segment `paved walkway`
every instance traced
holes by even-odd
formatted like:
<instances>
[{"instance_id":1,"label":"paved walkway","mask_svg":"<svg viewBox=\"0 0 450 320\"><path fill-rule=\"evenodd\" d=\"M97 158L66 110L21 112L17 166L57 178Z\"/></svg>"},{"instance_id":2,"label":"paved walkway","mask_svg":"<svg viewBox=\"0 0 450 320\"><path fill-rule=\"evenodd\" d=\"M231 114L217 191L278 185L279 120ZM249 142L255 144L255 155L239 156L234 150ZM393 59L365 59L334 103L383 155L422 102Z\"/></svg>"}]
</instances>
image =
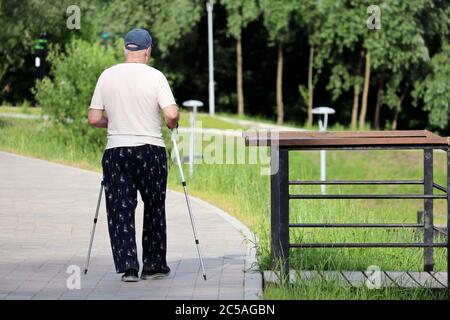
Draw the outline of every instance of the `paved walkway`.
<instances>
[{"instance_id":1,"label":"paved walkway","mask_svg":"<svg viewBox=\"0 0 450 320\"><path fill-rule=\"evenodd\" d=\"M192 203L203 253L208 281L203 281L184 199L182 194L169 190L167 196L168 262L173 272L168 278L134 283L123 283L114 271L105 218L104 202L99 217L88 275L81 275L81 289L68 290L66 283L70 274L66 273L69 266L76 265L83 271L101 175L97 173L61 165L0 152L0 299L256 299L260 295L261 279L259 273L245 272L254 261L254 252L242 233L249 233L245 227L222 211L193 197ZM137 208L137 240L142 229L142 203Z\"/></svg>"},{"instance_id":2,"label":"paved walkway","mask_svg":"<svg viewBox=\"0 0 450 320\"><path fill-rule=\"evenodd\" d=\"M286 126L268 123L249 120L238 119L230 117L222 116L215 115L214 117L227 122L235 124L238 124L248 128L249 129L258 130L262 130L285 131L305 131L305 129L293 127L294 126Z\"/></svg>"}]
</instances>

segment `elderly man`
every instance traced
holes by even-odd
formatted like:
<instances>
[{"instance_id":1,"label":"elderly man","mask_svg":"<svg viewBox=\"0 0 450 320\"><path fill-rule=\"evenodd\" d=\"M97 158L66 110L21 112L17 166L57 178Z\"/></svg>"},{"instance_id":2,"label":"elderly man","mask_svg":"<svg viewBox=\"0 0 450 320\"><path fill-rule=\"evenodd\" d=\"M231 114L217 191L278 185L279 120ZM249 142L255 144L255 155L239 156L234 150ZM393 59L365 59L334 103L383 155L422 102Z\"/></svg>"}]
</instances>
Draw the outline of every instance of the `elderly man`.
<instances>
[{"instance_id":1,"label":"elderly man","mask_svg":"<svg viewBox=\"0 0 450 320\"><path fill-rule=\"evenodd\" d=\"M122 281L131 282L138 281L139 262L137 256L135 236L135 211L137 204L137 192L138 190L144 203L144 218L142 239L143 253L143 268L140 279L150 279L171 273L166 261L166 229L165 206L167 171L166 149L162 135L160 111L162 111L167 126L171 129L178 125L179 111L167 80L161 72L147 65L150 59L152 39L149 33L143 29L133 29L125 37L125 62L114 66L104 71L99 78L91 102L88 119L90 124L99 128L107 128L108 134L107 146L102 159L103 177L106 199L107 219L114 261L117 273L123 273Z\"/></svg>"}]
</instances>

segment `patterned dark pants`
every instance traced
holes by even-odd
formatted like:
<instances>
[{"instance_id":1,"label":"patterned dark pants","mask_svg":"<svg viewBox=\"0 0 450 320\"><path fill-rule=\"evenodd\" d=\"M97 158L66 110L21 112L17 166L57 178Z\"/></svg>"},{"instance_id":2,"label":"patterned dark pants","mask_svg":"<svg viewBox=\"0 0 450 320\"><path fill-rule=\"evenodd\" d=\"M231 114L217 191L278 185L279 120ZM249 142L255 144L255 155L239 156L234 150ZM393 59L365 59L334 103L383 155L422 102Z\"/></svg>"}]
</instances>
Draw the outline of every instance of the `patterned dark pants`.
<instances>
[{"instance_id":1,"label":"patterned dark pants","mask_svg":"<svg viewBox=\"0 0 450 320\"><path fill-rule=\"evenodd\" d=\"M166 227L165 204L167 177L167 162L165 148L152 145L144 145L137 147L119 147L105 150L102 161L105 191L108 226L114 261L117 273L123 273L128 269L134 269L139 270L135 234L135 211L137 204L137 192L138 190L144 203L144 216L142 240L143 254L143 269L148 270L154 270L166 265Z\"/></svg>"}]
</instances>

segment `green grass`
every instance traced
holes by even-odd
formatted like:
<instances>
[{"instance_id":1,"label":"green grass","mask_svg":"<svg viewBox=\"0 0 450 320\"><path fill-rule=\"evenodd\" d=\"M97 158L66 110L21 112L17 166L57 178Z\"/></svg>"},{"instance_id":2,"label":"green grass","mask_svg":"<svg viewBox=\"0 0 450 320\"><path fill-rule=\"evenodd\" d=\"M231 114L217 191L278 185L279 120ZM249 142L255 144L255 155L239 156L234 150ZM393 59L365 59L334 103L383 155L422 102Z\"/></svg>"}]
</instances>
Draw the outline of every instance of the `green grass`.
<instances>
[{"instance_id":1,"label":"green grass","mask_svg":"<svg viewBox=\"0 0 450 320\"><path fill-rule=\"evenodd\" d=\"M269 249L270 198L269 193L269 177L260 174L261 165L241 164L197 164L193 178L188 179L190 193L211 202L232 214L256 232L260 240L258 255L261 270L271 268ZM103 150L77 144L69 139L62 139L53 133L49 123L35 120L5 119L0 118L0 149L89 169L100 171L100 160ZM332 200L310 201L291 201L290 218L291 222L416 222L416 211L424 207L420 200ZM423 249L378 248L374 249L301 249L291 250L291 266L297 269L312 270L366 270L369 265L378 265L383 270L403 270L420 271L423 263ZM328 179L422 179L422 153L413 151L388 152L384 151L328 151ZM268 286L265 291L265 298L270 299L440 299L445 297L441 292L425 290L401 290L387 289L377 290L340 288L337 284L318 282L307 286L299 282L289 287ZM309 230L291 230L290 237L292 242L379 242L422 241L422 234L408 230L365 229L361 230L341 229ZM319 175L319 153L314 151L304 152L291 152L290 157L290 179L317 179ZM422 192L420 186L402 187L377 186L369 188L365 186L347 186L337 187L329 186L327 193L418 193ZM444 153L435 153L435 182L445 184L446 161ZM435 249L436 270L446 270L446 254L444 249ZM445 201L435 200L436 224L445 224L445 219L441 216L445 211ZM179 189L179 177L173 163L169 175L169 188ZM290 193L317 193L321 190L317 187L291 187ZM249 150L245 148L247 160Z\"/></svg>"},{"instance_id":2,"label":"green grass","mask_svg":"<svg viewBox=\"0 0 450 320\"><path fill-rule=\"evenodd\" d=\"M228 122L220 119L216 117L212 117L205 113L197 113L196 118L196 124L198 128L200 125L204 128L213 128L225 130L228 129L232 129L237 130L242 129L246 129L245 126L233 123ZM180 127L190 127L189 113L182 111L180 117L180 124L179 122Z\"/></svg>"},{"instance_id":3,"label":"green grass","mask_svg":"<svg viewBox=\"0 0 450 320\"><path fill-rule=\"evenodd\" d=\"M263 123L271 125L276 125L276 119L271 119L266 117L260 116L239 115L235 114L221 113L216 113L216 115L220 117L220 116L225 117L231 119L244 120ZM319 130L318 120L318 116L314 116L314 121L313 125L309 126L305 123L303 123L292 121L285 121L283 124L284 127L301 128L301 129L317 131ZM328 126L328 130L333 131L344 131L348 129L345 126L339 123L334 123ZM365 130L370 130L370 126L371 125L367 124Z\"/></svg>"},{"instance_id":4,"label":"green grass","mask_svg":"<svg viewBox=\"0 0 450 320\"><path fill-rule=\"evenodd\" d=\"M276 119L271 119L266 117L260 116L254 116L233 114L225 113L219 113L221 112L215 114L218 116L227 117L227 118L240 120L244 120L263 123L268 124L272 124L270 125L276 124ZM285 121L283 125L283 126L297 128L303 128L305 124L289 121Z\"/></svg>"},{"instance_id":5,"label":"green grass","mask_svg":"<svg viewBox=\"0 0 450 320\"><path fill-rule=\"evenodd\" d=\"M372 290L365 287L353 288L340 286L336 281L325 282L318 279L310 282L306 285L300 283L286 287L269 285L265 290L264 299L271 300L303 300L307 299L318 300L445 300L448 294L443 290L417 289L411 289L387 288L380 290Z\"/></svg>"},{"instance_id":6,"label":"green grass","mask_svg":"<svg viewBox=\"0 0 450 320\"><path fill-rule=\"evenodd\" d=\"M0 113L20 113L36 115L40 115L41 113L41 108L35 107L31 107L27 105L29 104L24 104L26 105L14 107L10 106L0 106Z\"/></svg>"}]
</instances>

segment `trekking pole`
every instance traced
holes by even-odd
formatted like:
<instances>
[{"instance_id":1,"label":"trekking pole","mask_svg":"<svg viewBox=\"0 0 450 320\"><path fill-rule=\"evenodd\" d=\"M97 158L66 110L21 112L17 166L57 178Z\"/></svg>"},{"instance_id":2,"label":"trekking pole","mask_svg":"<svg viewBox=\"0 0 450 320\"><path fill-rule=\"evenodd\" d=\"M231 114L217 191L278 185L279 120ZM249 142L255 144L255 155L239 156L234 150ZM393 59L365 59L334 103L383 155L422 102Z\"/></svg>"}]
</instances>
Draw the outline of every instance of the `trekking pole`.
<instances>
[{"instance_id":1,"label":"trekking pole","mask_svg":"<svg viewBox=\"0 0 450 320\"><path fill-rule=\"evenodd\" d=\"M195 225L194 219L193 215L190 200L187 191L186 183L182 167L179 153L176 140L175 134L173 128L171 131L171 139L173 143L176 158L181 178L181 182L183 187L188 210L191 223L197 250L203 275L204 280L206 281L206 275L203 261L200 249L200 246Z\"/></svg>"},{"instance_id":2,"label":"trekking pole","mask_svg":"<svg viewBox=\"0 0 450 320\"><path fill-rule=\"evenodd\" d=\"M97 222L98 218L99 210L101 202L104 186L104 184L102 180L96 209L93 225L91 233L90 243L85 267L84 274L87 274L88 270L91 252L94 236Z\"/></svg>"}]
</instances>

